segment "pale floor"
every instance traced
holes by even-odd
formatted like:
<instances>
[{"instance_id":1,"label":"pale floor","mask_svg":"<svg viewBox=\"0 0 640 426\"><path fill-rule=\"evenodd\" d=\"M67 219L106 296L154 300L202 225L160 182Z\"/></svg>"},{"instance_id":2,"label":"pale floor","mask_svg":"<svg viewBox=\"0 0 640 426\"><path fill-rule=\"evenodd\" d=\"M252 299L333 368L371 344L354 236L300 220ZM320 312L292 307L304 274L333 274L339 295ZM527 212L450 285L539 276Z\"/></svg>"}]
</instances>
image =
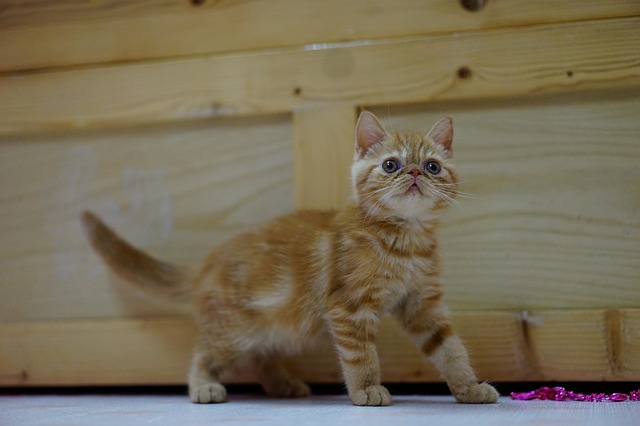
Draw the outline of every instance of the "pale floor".
<instances>
[{"instance_id":1,"label":"pale floor","mask_svg":"<svg viewBox=\"0 0 640 426\"><path fill-rule=\"evenodd\" d=\"M0 426L60 426L199 425L240 425L272 426L293 425L299 426L316 425L380 426L385 425L403 426L422 425L471 426L528 425L542 426L557 425L600 425L615 426L640 425L640 402L606 402L598 403L537 401L521 402L502 397L497 405L465 405L455 403L451 396L396 396L392 407L356 407L351 405L346 396L319 396L298 400L280 400L252 395L231 395L229 403L213 405L196 405L189 402L186 396L178 395L0 395Z\"/></svg>"}]
</instances>

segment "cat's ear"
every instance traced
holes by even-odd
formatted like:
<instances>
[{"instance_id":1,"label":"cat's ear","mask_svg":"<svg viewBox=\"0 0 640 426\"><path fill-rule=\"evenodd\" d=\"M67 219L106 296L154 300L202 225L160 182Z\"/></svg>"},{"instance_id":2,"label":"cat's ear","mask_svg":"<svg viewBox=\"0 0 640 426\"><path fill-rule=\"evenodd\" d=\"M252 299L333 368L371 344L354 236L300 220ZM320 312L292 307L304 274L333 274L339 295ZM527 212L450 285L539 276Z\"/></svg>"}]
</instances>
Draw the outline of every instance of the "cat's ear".
<instances>
[{"instance_id":1,"label":"cat's ear","mask_svg":"<svg viewBox=\"0 0 640 426\"><path fill-rule=\"evenodd\" d=\"M453 125L451 117L447 117L441 119L437 122L435 124L429 132L427 137L444 148L452 155L453 131Z\"/></svg>"},{"instance_id":2,"label":"cat's ear","mask_svg":"<svg viewBox=\"0 0 640 426\"><path fill-rule=\"evenodd\" d=\"M355 142L356 153L361 157L365 155L372 147L383 142L386 136L386 131L375 115L367 111L362 111L357 121L355 134L356 144Z\"/></svg>"}]
</instances>

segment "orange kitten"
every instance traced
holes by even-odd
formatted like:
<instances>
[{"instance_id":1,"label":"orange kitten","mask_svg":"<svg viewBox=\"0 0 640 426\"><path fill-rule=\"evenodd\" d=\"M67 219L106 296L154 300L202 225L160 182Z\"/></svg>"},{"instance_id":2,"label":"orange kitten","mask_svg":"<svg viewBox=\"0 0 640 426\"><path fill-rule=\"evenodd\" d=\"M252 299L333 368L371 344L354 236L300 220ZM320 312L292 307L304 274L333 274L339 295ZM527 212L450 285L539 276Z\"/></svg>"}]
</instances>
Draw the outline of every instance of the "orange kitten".
<instances>
[{"instance_id":1,"label":"orange kitten","mask_svg":"<svg viewBox=\"0 0 640 426\"><path fill-rule=\"evenodd\" d=\"M358 119L352 176L353 200L340 211L300 211L275 219L256 230L236 237L213 251L198 269L181 268L157 260L129 245L91 213L84 213L83 221L93 246L115 273L151 294L177 300L189 300L194 304L199 335L189 376L189 393L192 401L200 404L226 401L226 390L219 380L221 372L249 354L256 362L264 388L271 395L300 398L309 394L308 386L286 369L279 358L296 355L322 338L331 338L335 345L350 398L355 405L390 405L392 396L380 382L380 368L375 344L380 318L387 313L395 316L427 357L433 361L458 401L470 403L495 403L499 395L488 383L478 384L463 344L454 333L443 302L436 235L437 215L456 195L458 179L452 164L452 122L449 118L439 120L428 133L387 133L373 114L364 111Z\"/></svg>"}]
</instances>

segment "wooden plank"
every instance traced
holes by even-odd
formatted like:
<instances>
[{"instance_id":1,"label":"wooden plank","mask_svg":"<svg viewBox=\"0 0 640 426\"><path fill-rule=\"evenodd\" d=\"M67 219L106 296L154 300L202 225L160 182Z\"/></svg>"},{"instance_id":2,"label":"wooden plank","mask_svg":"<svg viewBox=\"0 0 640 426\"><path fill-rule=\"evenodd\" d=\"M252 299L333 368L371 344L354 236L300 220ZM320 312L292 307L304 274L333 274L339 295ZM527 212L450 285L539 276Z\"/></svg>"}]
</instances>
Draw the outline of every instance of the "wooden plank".
<instances>
[{"instance_id":1,"label":"wooden plank","mask_svg":"<svg viewBox=\"0 0 640 426\"><path fill-rule=\"evenodd\" d=\"M143 383L181 383L185 381L190 352L195 338L195 329L189 321L168 319L95 322L89 321L77 322L2 324L2 340L0 384L7 385L31 384L36 385L77 385Z\"/></svg>"},{"instance_id":2,"label":"wooden plank","mask_svg":"<svg viewBox=\"0 0 640 426\"><path fill-rule=\"evenodd\" d=\"M223 119L205 123L122 130L100 133L78 133L53 136L0 138L0 317L0 321L17 321L128 316L165 315L176 310L141 298L113 277L90 248L80 226L79 215L84 209L91 208L129 240L160 257L183 264L198 263L216 245L236 234L293 209L293 187L290 120L285 115L259 118Z\"/></svg>"},{"instance_id":3,"label":"wooden plank","mask_svg":"<svg viewBox=\"0 0 640 426\"><path fill-rule=\"evenodd\" d=\"M178 120L226 115L286 112L324 103L349 103L355 105L367 105L485 97L512 96L544 92L561 92L597 87L637 87L640 83L640 46L637 41L640 18L622 19L488 31L361 44L346 44L248 54L232 54L177 61L169 61L0 77L0 88L3 98L12 101L0 103L0 132L17 132Z\"/></svg>"},{"instance_id":4,"label":"wooden plank","mask_svg":"<svg viewBox=\"0 0 640 426\"><path fill-rule=\"evenodd\" d=\"M292 166L291 126L285 117L217 121L183 126L33 138L3 137L0 143L0 281L0 319L4 321L93 318L168 314L176 311L138 298L112 277L88 248L76 217L81 210L90 206L127 238L158 255L182 263L195 262L216 245L235 234L294 208L294 191L299 206L327 207L341 200L335 195L348 187L348 178L338 179L335 175L347 171L352 142L332 145L337 151L323 152L322 138L337 129L328 125L313 136L313 127L306 128L315 145L297 147L296 166ZM454 116L456 157L464 188L474 198L460 197L461 207L453 207L444 215L441 233L447 301L456 310L497 310L638 307L640 260L640 176L638 171L640 90L612 93L592 92L579 95L540 97L489 103L485 101L382 108L375 111L389 128L425 130L442 115ZM342 114L335 111L344 139L352 137L347 123L354 116L347 106ZM321 183L318 196L306 196L301 182ZM260 180L245 176L237 161L262 172ZM307 166L313 182L301 175ZM330 183L334 192L321 192Z\"/></svg>"},{"instance_id":5,"label":"wooden plank","mask_svg":"<svg viewBox=\"0 0 640 426\"><path fill-rule=\"evenodd\" d=\"M426 129L440 117L449 115L454 117L454 150L465 194L444 216L440 235L443 247L444 277L447 299L452 309L543 309L639 307L640 297L640 215L640 173L637 167L640 156L640 124L637 119L640 108L640 89L614 92L602 91L572 95L535 97L515 100L428 104L420 106L379 108L374 110L388 128L409 129Z\"/></svg>"},{"instance_id":6,"label":"wooden plank","mask_svg":"<svg viewBox=\"0 0 640 426\"><path fill-rule=\"evenodd\" d=\"M640 377L640 336L640 310L624 310L618 313L609 314L608 323L609 340L613 343L614 350L610 352L609 356L613 363L615 373L625 377Z\"/></svg>"},{"instance_id":7,"label":"wooden plank","mask_svg":"<svg viewBox=\"0 0 640 426\"><path fill-rule=\"evenodd\" d=\"M401 0L345 1L280 0L241 2L204 2L145 0L134 2L109 1L89 2L27 2L19 0L4 0L0 18L0 71L35 69L85 64L152 59L230 51L288 47L299 45L390 38L447 32L455 32L502 27L632 16L640 15L640 6L636 0L616 0L612 1L582 0L579 7L570 2L554 0L537 1L534 6L529 0L491 1L480 11L473 13L464 9L459 1L443 0Z\"/></svg>"},{"instance_id":8,"label":"wooden plank","mask_svg":"<svg viewBox=\"0 0 640 426\"><path fill-rule=\"evenodd\" d=\"M337 208L344 204L350 194L350 167L352 162L354 146L354 133L356 118L356 108L348 103L347 105L334 105L318 108L300 110L293 114L294 164L294 191L296 208Z\"/></svg>"},{"instance_id":9,"label":"wooden plank","mask_svg":"<svg viewBox=\"0 0 640 426\"><path fill-rule=\"evenodd\" d=\"M638 312L634 310L628 311L568 311L550 312L540 317L538 324L533 324L530 328L530 339L537 343L536 354L542 376L545 380L575 380L576 375L585 381L600 381L612 376L634 380L638 375L638 361L640 355L636 341L638 334Z\"/></svg>"},{"instance_id":10,"label":"wooden plank","mask_svg":"<svg viewBox=\"0 0 640 426\"><path fill-rule=\"evenodd\" d=\"M0 386L128 384L184 384L195 333L190 321L178 318L160 319L0 324ZM639 310L619 310L537 311L524 315L518 312L454 312L453 317L456 328L468 347L480 379L499 381L544 380L640 380L637 362L640 357L638 345L627 339L617 339L615 350L610 335L618 333L637 337L640 332ZM385 382L419 382L440 380L432 367L423 361L417 350L392 322L386 320L378 343ZM312 382L340 382L340 374L331 349L327 347L299 360L304 378ZM226 376L225 381L232 383L254 382L256 378L249 367ZM612 359L607 355L613 351L626 354L621 368L613 368ZM537 365L532 365L530 356L523 350L529 350L536 355ZM613 315L618 318L613 324L609 318ZM525 341L528 349L521 346Z\"/></svg>"}]
</instances>

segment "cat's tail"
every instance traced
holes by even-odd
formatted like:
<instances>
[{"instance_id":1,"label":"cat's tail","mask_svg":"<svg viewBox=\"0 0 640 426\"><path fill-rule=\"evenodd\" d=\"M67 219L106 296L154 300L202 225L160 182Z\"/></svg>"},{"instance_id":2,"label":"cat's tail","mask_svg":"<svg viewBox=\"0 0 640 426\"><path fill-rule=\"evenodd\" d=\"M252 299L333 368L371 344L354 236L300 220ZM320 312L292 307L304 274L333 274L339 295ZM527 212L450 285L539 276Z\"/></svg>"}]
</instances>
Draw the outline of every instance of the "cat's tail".
<instances>
[{"instance_id":1,"label":"cat's tail","mask_svg":"<svg viewBox=\"0 0 640 426\"><path fill-rule=\"evenodd\" d=\"M139 289L150 296L172 301L186 302L190 300L190 282L187 270L156 259L131 245L122 239L99 218L89 211L84 211L81 217L84 228L93 247L115 274L126 281L133 284Z\"/></svg>"}]
</instances>

